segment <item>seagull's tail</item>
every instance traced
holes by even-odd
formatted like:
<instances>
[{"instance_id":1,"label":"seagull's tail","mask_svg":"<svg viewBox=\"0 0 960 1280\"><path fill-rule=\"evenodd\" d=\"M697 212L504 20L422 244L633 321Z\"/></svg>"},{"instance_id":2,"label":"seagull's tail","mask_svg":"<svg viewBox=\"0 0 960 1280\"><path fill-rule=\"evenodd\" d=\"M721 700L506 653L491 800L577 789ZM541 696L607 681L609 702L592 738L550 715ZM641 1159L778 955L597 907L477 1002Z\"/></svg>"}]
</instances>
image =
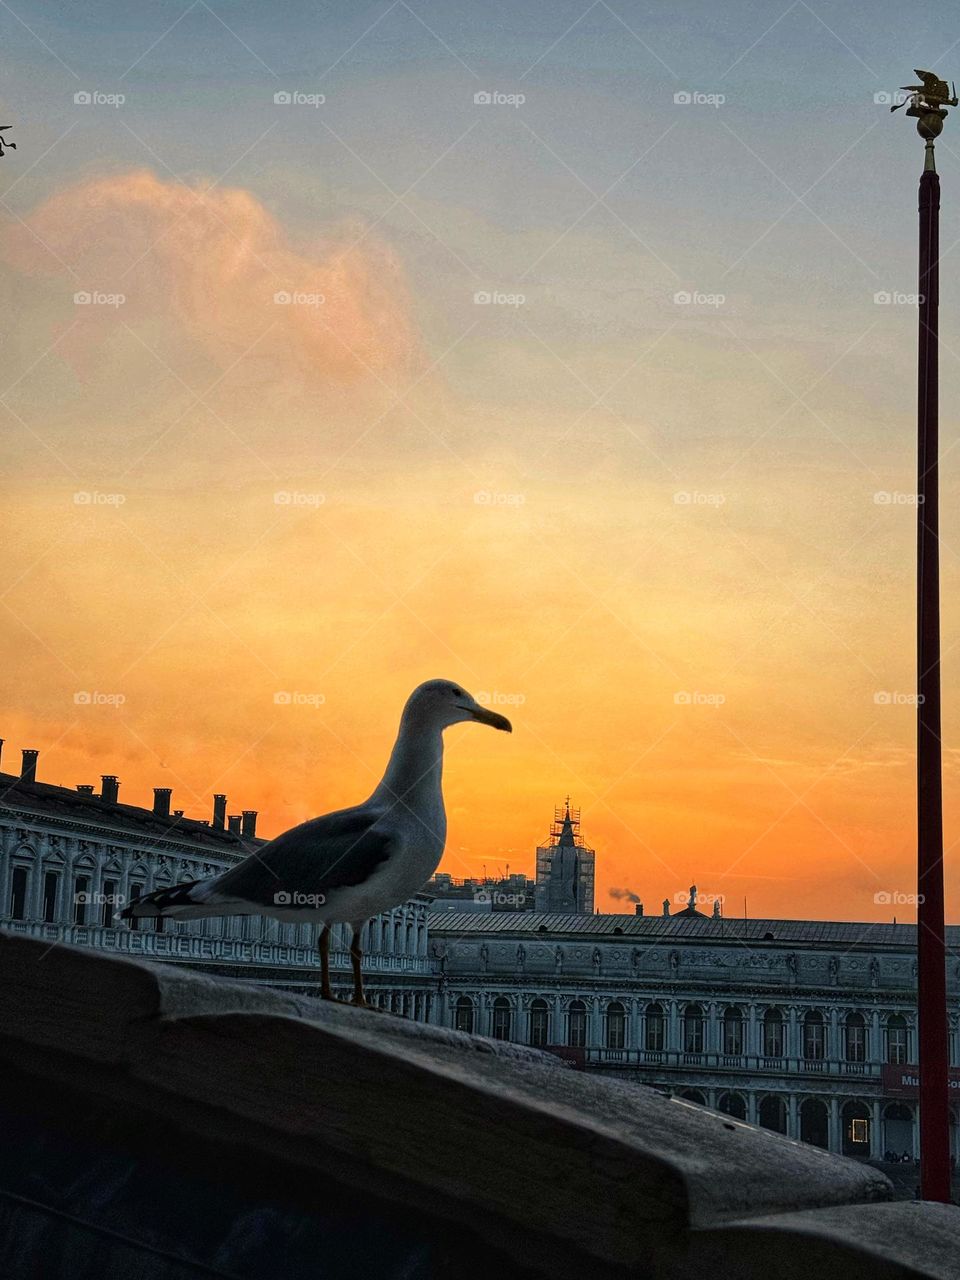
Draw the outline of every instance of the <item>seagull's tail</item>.
<instances>
[{"instance_id":1,"label":"seagull's tail","mask_svg":"<svg viewBox=\"0 0 960 1280\"><path fill-rule=\"evenodd\" d=\"M187 919L250 913L250 907L239 901L225 901L222 897L213 900L212 891L218 877L182 883L168 888L156 890L129 903L120 914L122 919L158 918Z\"/></svg>"}]
</instances>

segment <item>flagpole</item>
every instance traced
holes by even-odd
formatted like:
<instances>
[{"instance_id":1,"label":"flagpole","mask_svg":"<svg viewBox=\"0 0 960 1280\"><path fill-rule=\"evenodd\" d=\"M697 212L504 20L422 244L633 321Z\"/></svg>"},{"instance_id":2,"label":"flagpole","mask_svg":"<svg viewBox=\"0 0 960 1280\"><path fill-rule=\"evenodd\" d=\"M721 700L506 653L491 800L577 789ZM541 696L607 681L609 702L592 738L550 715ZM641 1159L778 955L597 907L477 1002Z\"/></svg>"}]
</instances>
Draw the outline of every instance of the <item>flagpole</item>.
<instances>
[{"instance_id":1,"label":"flagpole","mask_svg":"<svg viewBox=\"0 0 960 1280\"><path fill-rule=\"evenodd\" d=\"M950 1203L951 1197L948 1073L949 1049L946 995L942 808L939 552L938 423L938 343L940 183L935 167L934 140L942 131L947 105L958 106L957 97L935 73L916 71L923 85L909 87L913 94L907 114L917 118L917 130L925 142L925 161L919 184L918 350L917 621L917 830L918 841L917 986L920 1095L920 1191L922 1199Z\"/></svg>"}]
</instances>

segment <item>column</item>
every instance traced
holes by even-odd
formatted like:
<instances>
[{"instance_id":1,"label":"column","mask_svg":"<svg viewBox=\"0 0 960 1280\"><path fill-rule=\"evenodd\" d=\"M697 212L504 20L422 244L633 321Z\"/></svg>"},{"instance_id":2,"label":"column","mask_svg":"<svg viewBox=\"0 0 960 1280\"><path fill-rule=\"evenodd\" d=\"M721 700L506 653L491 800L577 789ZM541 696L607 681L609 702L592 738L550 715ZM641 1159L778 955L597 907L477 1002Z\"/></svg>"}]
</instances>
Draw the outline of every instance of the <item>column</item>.
<instances>
[{"instance_id":1,"label":"column","mask_svg":"<svg viewBox=\"0 0 960 1280\"><path fill-rule=\"evenodd\" d=\"M588 1002L588 1025L587 1048L598 1048L603 1045L602 1028L601 1003L599 996L594 996Z\"/></svg>"},{"instance_id":2,"label":"column","mask_svg":"<svg viewBox=\"0 0 960 1280\"><path fill-rule=\"evenodd\" d=\"M882 1158L881 1137L881 1100L872 1100L869 1105L871 1113L870 1132L870 1158L876 1160Z\"/></svg>"},{"instance_id":3,"label":"column","mask_svg":"<svg viewBox=\"0 0 960 1280\"><path fill-rule=\"evenodd\" d=\"M667 1025L666 1048L670 1051L678 1053L681 1047L680 1022L677 1001L672 999L667 1002Z\"/></svg>"},{"instance_id":4,"label":"column","mask_svg":"<svg viewBox=\"0 0 960 1280\"><path fill-rule=\"evenodd\" d=\"M747 1017L744 1032L745 1036L744 1051L745 1055L755 1055L759 1057L761 1048L758 1038L757 1009L755 1004L751 1003L748 1007Z\"/></svg>"},{"instance_id":5,"label":"column","mask_svg":"<svg viewBox=\"0 0 960 1280\"><path fill-rule=\"evenodd\" d=\"M756 1092L751 1088L747 1093L746 1106L747 1104L746 1118L748 1123L757 1124L757 1117L758 1109Z\"/></svg>"},{"instance_id":6,"label":"column","mask_svg":"<svg viewBox=\"0 0 960 1280\"><path fill-rule=\"evenodd\" d=\"M790 1094L786 1098L787 1108L787 1136L799 1140L800 1136L799 1109L796 1095Z\"/></svg>"},{"instance_id":7,"label":"column","mask_svg":"<svg viewBox=\"0 0 960 1280\"><path fill-rule=\"evenodd\" d=\"M840 1129L839 1100L835 1097L831 1097L828 1102L829 1111L828 1128L828 1148L831 1152L839 1154L842 1148Z\"/></svg>"},{"instance_id":8,"label":"column","mask_svg":"<svg viewBox=\"0 0 960 1280\"><path fill-rule=\"evenodd\" d=\"M704 1039L704 1052L709 1053L719 1053L722 1047L720 1041L716 1001L708 1001L705 1009L706 1023Z\"/></svg>"}]
</instances>

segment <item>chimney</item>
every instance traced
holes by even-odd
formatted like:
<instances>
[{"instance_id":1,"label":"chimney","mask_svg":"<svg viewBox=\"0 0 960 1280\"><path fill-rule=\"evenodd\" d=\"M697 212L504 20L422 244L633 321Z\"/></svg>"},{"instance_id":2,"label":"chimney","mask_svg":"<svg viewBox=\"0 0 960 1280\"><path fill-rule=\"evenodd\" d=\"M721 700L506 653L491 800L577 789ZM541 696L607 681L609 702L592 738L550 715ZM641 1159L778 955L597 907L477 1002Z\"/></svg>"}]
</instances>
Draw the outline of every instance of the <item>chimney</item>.
<instances>
[{"instance_id":1,"label":"chimney","mask_svg":"<svg viewBox=\"0 0 960 1280\"><path fill-rule=\"evenodd\" d=\"M153 812L158 816L167 818L170 814L170 807L172 788L154 787L154 795Z\"/></svg>"},{"instance_id":2,"label":"chimney","mask_svg":"<svg viewBox=\"0 0 960 1280\"><path fill-rule=\"evenodd\" d=\"M231 834L240 835L241 833L241 819L240 815L230 815L228 818L228 829Z\"/></svg>"},{"instance_id":3,"label":"chimney","mask_svg":"<svg viewBox=\"0 0 960 1280\"><path fill-rule=\"evenodd\" d=\"M94 795L94 786L91 784L79 784L76 789L79 794L86 795Z\"/></svg>"},{"instance_id":4,"label":"chimney","mask_svg":"<svg viewBox=\"0 0 960 1280\"><path fill-rule=\"evenodd\" d=\"M644 908L642 903L637 903L635 906L635 915L639 917L643 917L644 913Z\"/></svg>"},{"instance_id":5,"label":"chimney","mask_svg":"<svg viewBox=\"0 0 960 1280\"><path fill-rule=\"evenodd\" d=\"M114 775L101 775L101 799L115 805L118 801L119 779Z\"/></svg>"},{"instance_id":6,"label":"chimney","mask_svg":"<svg viewBox=\"0 0 960 1280\"><path fill-rule=\"evenodd\" d=\"M22 750L22 764L20 777L21 781L28 783L36 783L36 771L38 755L38 750L28 749Z\"/></svg>"},{"instance_id":7,"label":"chimney","mask_svg":"<svg viewBox=\"0 0 960 1280\"><path fill-rule=\"evenodd\" d=\"M214 802L213 811L212 828L222 830L225 828L226 808L227 798L225 794L215 794L213 798Z\"/></svg>"},{"instance_id":8,"label":"chimney","mask_svg":"<svg viewBox=\"0 0 960 1280\"><path fill-rule=\"evenodd\" d=\"M668 898L664 898L662 906L662 913L664 917L669 917L671 913L670 912L670 901Z\"/></svg>"},{"instance_id":9,"label":"chimney","mask_svg":"<svg viewBox=\"0 0 960 1280\"><path fill-rule=\"evenodd\" d=\"M256 837L256 824L258 813L257 811L245 810L242 814L242 837L252 839Z\"/></svg>"}]
</instances>

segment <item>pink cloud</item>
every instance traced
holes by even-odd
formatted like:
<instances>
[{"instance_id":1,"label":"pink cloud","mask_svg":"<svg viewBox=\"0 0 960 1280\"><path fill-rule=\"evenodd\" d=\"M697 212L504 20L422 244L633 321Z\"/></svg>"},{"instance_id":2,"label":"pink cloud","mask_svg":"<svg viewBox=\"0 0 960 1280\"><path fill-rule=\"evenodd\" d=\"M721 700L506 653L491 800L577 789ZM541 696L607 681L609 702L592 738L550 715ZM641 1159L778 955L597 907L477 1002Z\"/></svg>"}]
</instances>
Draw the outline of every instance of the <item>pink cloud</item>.
<instances>
[{"instance_id":1,"label":"pink cloud","mask_svg":"<svg viewBox=\"0 0 960 1280\"><path fill-rule=\"evenodd\" d=\"M282 227L250 192L240 189L202 190L140 171L77 183L45 200L20 223L4 227L0 248L4 260L25 273L62 277L69 291L90 290L125 295L122 311L90 307L66 353L79 363L105 340L104 325L121 317L127 324L167 317L225 368L252 352L258 361L270 361L276 375L297 377L308 383L350 382L365 378L390 378L413 362L418 346L402 271L391 250L367 236L355 247L356 227L330 232L309 246L293 246Z\"/></svg>"}]
</instances>

